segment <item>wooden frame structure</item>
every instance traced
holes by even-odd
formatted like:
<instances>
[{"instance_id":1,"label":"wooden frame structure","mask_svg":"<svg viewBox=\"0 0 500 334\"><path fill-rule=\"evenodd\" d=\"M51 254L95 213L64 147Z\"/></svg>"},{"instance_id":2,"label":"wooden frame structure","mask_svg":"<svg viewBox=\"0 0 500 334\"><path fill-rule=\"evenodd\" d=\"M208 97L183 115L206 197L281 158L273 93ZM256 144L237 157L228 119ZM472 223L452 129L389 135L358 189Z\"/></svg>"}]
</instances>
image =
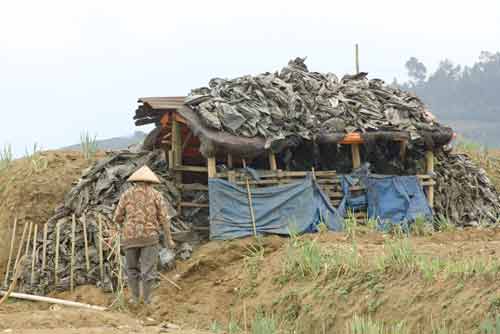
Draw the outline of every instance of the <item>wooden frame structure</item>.
<instances>
[{"instance_id":1,"label":"wooden frame structure","mask_svg":"<svg viewBox=\"0 0 500 334\"><path fill-rule=\"evenodd\" d=\"M199 143L188 127L186 120L173 109L161 116L160 124L167 131L162 140L162 144L168 159L170 172L174 175L175 182L181 195L185 191L208 191L207 185L184 183L186 173L200 173L210 178L224 178L238 185L257 187L284 184L305 177L308 173L312 172L317 182L335 206L339 204L343 196L340 186L340 181L335 171L287 171L278 169L278 165L275 156L271 151L267 152L268 170L259 170L261 181L249 181L247 175L238 171L235 166L246 166L246 161L236 162L229 153L223 160L229 171L217 172L217 160L222 162L222 158L213 156L204 159L204 165L188 165L183 160L188 150L190 155L197 154L200 158ZM430 206L433 207L434 197L434 155L432 151L426 151L425 156L426 165L425 174L417 176L425 190ZM353 169L360 167L362 163L361 159L360 146L364 144L360 133L350 133L344 137L340 144L351 146L351 153ZM185 207L207 208L209 203L198 203L181 200L177 208L180 213ZM404 160L407 142L403 140L395 141L400 147L400 155ZM356 192L364 191L363 187L351 187L351 191ZM356 213L356 217L365 217L366 213Z\"/></svg>"}]
</instances>

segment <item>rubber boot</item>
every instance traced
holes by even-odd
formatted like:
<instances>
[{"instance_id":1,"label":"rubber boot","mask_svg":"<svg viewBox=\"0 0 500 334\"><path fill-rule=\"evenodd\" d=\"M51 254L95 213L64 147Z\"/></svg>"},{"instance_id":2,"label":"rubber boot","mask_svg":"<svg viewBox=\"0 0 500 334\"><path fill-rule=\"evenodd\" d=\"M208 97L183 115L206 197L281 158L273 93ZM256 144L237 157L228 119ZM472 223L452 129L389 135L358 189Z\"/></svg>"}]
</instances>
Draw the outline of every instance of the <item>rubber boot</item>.
<instances>
[{"instance_id":1,"label":"rubber boot","mask_svg":"<svg viewBox=\"0 0 500 334\"><path fill-rule=\"evenodd\" d=\"M149 280L147 281L143 281L143 294L144 304L147 305L151 304L151 297L153 288L154 280Z\"/></svg>"},{"instance_id":2,"label":"rubber boot","mask_svg":"<svg viewBox=\"0 0 500 334\"><path fill-rule=\"evenodd\" d=\"M136 279L130 279L129 277L128 284L131 294L130 303L136 305L139 303L140 298L140 294L139 281Z\"/></svg>"}]
</instances>

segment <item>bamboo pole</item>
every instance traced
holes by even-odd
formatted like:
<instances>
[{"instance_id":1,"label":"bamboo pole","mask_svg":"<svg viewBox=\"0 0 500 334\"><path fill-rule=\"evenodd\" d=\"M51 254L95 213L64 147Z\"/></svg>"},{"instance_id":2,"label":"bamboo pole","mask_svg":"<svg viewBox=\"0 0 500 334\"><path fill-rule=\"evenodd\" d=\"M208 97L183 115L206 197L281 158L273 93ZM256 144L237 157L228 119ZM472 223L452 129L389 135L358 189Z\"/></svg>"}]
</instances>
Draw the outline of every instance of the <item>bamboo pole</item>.
<instances>
[{"instance_id":1,"label":"bamboo pole","mask_svg":"<svg viewBox=\"0 0 500 334\"><path fill-rule=\"evenodd\" d=\"M179 290L182 290L182 288L173 281L169 279L166 275L160 273L160 277L164 279L169 283Z\"/></svg>"},{"instance_id":2,"label":"bamboo pole","mask_svg":"<svg viewBox=\"0 0 500 334\"><path fill-rule=\"evenodd\" d=\"M99 263L100 277L102 283L104 280L104 272L103 253L103 241L102 224L102 220L100 214L98 217L98 227L99 251Z\"/></svg>"},{"instance_id":3,"label":"bamboo pole","mask_svg":"<svg viewBox=\"0 0 500 334\"><path fill-rule=\"evenodd\" d=\"M4 303L9 297L13 292L16 287L18 279L19 279L23 270L23 267L26 256L24 254L21 259L18 260L20 261L15 263L16 267L17 267L14 273L12 281L7 291L2 294L1 292L3 291L0 291L0 295L4 295L3 296L0 300L0 305Z\"/></svg>"},{"instance_id":4,"label":"bamboo pole","mask_svg":"<svg viewBox=\"0 0 500 334\"><path fill-rule=\"evenodd\" d=\"M356 74L360 73L359 72L359 48L358 44L355 44L355 58Z\"/></svg>"},{"instance_id":5,"label":"bamboo pole","mask_svg":"<svg viewBox=\"0 0 500 334\"><path fill-rule=\"evenodd\" d=\"M31 222L30 221L29 226L28 237L25 250L25 255L28 256L29 251L29 247L30 243L32 230L33 226L33 223Z\"/></svg>"},{"instance_id":6,"label":"bamboo pole","mask_svg":"<svg viewBox=\"0 0 500 334\"><path fill-rule=\"evenodd\" d=\"M118 268L118 287L120 290L120 292L123 291L122 272L122 265L120 252L121 244L120 234L118 232L116 239L116 253L115 257L117 262Z\"/></svg>"},{"instance_id":7,"label":"bamboo pole","mask_svg":"<svg viewBox=\"0 0 500 334\"><path fill-rule=\"evenodd\" d=\"M32 252L32 256L31 271L30 284L33 285L34 283L35 270L36 250L37 240L38 228L38 224L34 224L33 243Z\"/></svg>"},{"instance_id":8,"label":"bamboo pole","mask_svg":"<svg viewBox=\"0 0 500 334\"><path fill-rule=\"evenodd\" d=\"M246 183L247 192L248 202L249 207L252 223L254 236L257 237L256 223L254 210L253 208L253 204L252 197L248 176L245 177ZM244 159L243 158L242 163L244 168L246 168L246 160Z\"/></svg>"},{"instance_id":9,"label":"bamboo pole","mask_svg":"<svg viewBox=\"0 0 500 334\"><path fill-rule=\"evenodd\" d=\"M434 155L433 151L426 151L425 153L426 167L426 173L429 175L433 176L434 172ZM429 204L431 208L434 206L434 186L430 184L427 188L427 196Z\"/></svg>"},{"instance_id":10,"label":"bamboo pole","mask_svg":"<svg viewBox=\"0 0 500 334\"><path fill-rule=\"evenodd\" d=\"M90 262L89 257L88 240L87 229L86 216L83 216L82 221L83 225L84 243L85 259L86 263L86 267L87 273L90 272Z\"/></svg>"},{"instance_id":11,"label":"bamboo pole","mask_svg":"<svg viewBox=\"0 0 500 334\"><path fill-rule=\"evenodd\" d=\"M25 222L24 226L20 244L19 244L17 253L16 258L14 265L14 269L13 271L15 272L17 268L21 255L22 250L25 239L25 238L27 231L28 226Z\"/></svg>"},{"instance_id":12,"label":"bamboo pole","mask_svg":"<svg viewBox=\"0 0 500 334\"><path fill-rule=\"evenodd\" d=\"M10 297L27 300L33 301L37 301L63 305L68 306L82 308L91 309L99 311L105 311L106 309L105 307L76 302L65 300L54 298L27 294L21 293L15 293L10 293ZM5 291L0 291L0 295L4 296L8 293Z\"/></svg>"},{"instance_id":13,"label":"bamboo pole","mask_svg":"<svg viewBox=\"0 0 500 334\"><path fill-rule=\"evenodd\" d=\"M70 268L70 291L74 291L74 269L75 245L75 240L76 222L76 218L74 213L72 216L72 224L71 243L71 247Z\"/></svg>"},{"instance_id":14,"label":"bamboo pole","mask_svg":"<svg viewBox=\"0 0 500 334\"><path fill-rule=\"evenodd\" d=\"M14 248L14 244L15 240L17 225L17 216L14 221L13 230L12 229L11 240L10 244L9 255L7 265L4 282L4 285L7 287L10 270Z\"/></svg>"},{"instance_id":15,"label":"bamboo pole","mask_svg":"<svg viewBox=\"0 0 500 334\"><path fill-rule=\"evenodd\" d=\"M46 267L47 241L48 228L48 224L46 223L44 224L43 237L43 246L42 253L43 251L42 258L42 271L44 271Z\"/></svg>"},{"instance_id":16,"label":"bamboo pole","mask_svg":"<svg viewBox=\"0 0 500 334\"><path fill-rule=\"evenodd\" d=\"M58 222L57 224L56 222L56 232L55 251L55 257L54 276L54 282L57 286L58 282L58 277L59 257L59 253L60 233L60 224L62 224Z\"/></svg>"}]
</instances>

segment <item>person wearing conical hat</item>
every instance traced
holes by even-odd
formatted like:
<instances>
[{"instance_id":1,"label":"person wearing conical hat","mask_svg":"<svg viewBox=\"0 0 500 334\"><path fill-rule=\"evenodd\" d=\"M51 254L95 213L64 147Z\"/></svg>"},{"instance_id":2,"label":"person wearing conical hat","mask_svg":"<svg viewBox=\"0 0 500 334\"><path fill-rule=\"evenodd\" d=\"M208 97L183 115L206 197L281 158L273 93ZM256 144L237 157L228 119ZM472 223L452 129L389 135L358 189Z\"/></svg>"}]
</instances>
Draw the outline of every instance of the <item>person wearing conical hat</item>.
<instances>
[{"instance_id":1,"label":"person wearing conical hat","mask_svg":"<svg viewBox=\"0 0 500 334\"><path fill-rule=\"evenodd\" d=\"M158 254L160 228L163 227L166 241L171 248L175 247L170 231L170 218L168 209L169 205L165 201L161 193L153 188L153 184L157 184L161 181L149 167L143 166L129 177L127 181L132 182L133 186L122 194L115 212L114 220L117 225L122 227L123 236L121 244L125 254L129 287L132 297L131 302L138 305L140 298L140 286L142 282L142 288L144 303L148 305L151 301L151 293Z\"/></svg>"}]
</instances>

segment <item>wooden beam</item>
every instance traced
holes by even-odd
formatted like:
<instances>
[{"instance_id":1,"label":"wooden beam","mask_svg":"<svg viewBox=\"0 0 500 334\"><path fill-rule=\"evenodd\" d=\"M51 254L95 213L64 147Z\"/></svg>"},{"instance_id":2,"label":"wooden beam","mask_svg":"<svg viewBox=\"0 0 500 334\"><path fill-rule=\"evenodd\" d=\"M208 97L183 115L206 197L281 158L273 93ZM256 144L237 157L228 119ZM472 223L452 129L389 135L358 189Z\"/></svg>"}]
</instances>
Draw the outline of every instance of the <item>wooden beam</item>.
<instances>
[{"instance_id":1,"label":"wooden beam","mask_svg":"<svg viewBox=\"0 0 500 334\"><path fill-rule=\"evenodd\" d=\"M360 147L359 144L351 144L352 157L352 161L353 169L356 169L360 167L361 165L360 151Z\"/></svg>"},{"instance_id":2,"label":"wooden beam","mask_svg":"<svg viewBox=\"0 0 500 334\"><path fill-rule=\"evenodd\" d=\"M403 162L404 161L406 157L407 147L408 141L403 141L399 142L400 149L399 152L400 158Z\"/></svg>"},{"instance_id":3,"label":"wooden beam","mask_svg":"<svg viewBox=\"0 0 500 334\"><path fill-rule=\"evenodd\" d=\"M174 167L173 170L183 172L194 172L207 173L208 170L207 167L203 166L194 166L182 165L178 165Z\"/></svg>"},{"instance_id":4,"label":"wooden beam","mask_svg":"<svg viewBox=\"0 0 500 334\"><path fill-rule=\"evenodd\" d=\"M210 206L207 204L200 203L186 202L180 202L180 206L185 207L205 208L207 208Z\"/></svg>"},{"instance_id":5,"label":"wooden beam","mask_svg":"<svg viewBox=\"0 0 500 334\"><path fill-rule=\"evenodd\" d=\"M32 253L31 273L30 282L31 286L35 285L34 284L35 269L36 255L37 236L38 232L38 224L34 224L33 242Z\"/></svg>"},{"instance_id":6,"label":"wooden beam","mask_svg":"<svg viewBox=\"0 0 500 334\"><path fill-rule=\"evenodd\" d=\"M426 151L425 153L426 167L426 173L430 176L432 177L434 173L434 155L433 151ZM434 206L434 187L432 184L427 186L427 196L429 204L431 208Z\"/></svg>"},{"instance_id":7,"label":"wooden beam","mask_svg":"<svg viewBox=\"0 0 500 334\"><path fill-rule=\"evenodd\" d=\"M215 157L211 157L207 158L207 160L208 177L212 178L216 177L217 172L216 171L216 162Z\"/></svg>"},{"instance_id":8,"label":"wooden beam","mask_svg":"<svg viewBox=\"0 0 500 334\"><path fill-rule=\"evenodd\" d=\"M227 161L228 167L229 169L233 169L233 159L232 154L228 153L227 156Z\"/></svg>"}]
</instances>

